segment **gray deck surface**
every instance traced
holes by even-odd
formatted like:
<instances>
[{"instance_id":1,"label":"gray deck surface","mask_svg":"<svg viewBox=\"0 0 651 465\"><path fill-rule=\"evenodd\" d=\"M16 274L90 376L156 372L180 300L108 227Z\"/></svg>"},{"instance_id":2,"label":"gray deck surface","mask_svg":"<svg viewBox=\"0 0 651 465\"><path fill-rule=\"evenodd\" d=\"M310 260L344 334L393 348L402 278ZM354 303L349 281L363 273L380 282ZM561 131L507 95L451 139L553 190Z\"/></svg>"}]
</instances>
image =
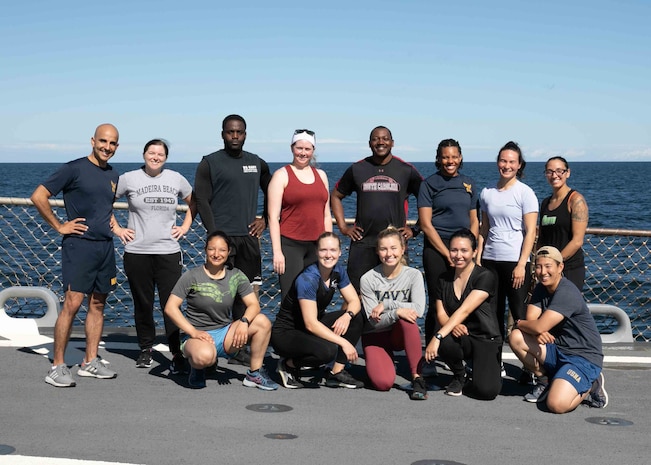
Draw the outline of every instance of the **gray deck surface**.
<instances>
[{"instance_id":1,"label":"gray deck surface","mask_svg":"<svg viewBox=\"0 0 651 465\"><path fill-rule=\"evenodd\" d=\"M57 389L42 381L50 365L47 358L27 348L0 347L1 380L0 385L0 455L5 447L14 448L13 454L0 456L0 464L45 463L37 458L20 461L18 456L67 458L139 464L347 464L520 464L650 464L651 402L651 368L647 365L626 366L610 362L604 371L610 403L605 410L582 407L566 415L554 415L521 400L528 389L511 378L520 375L519 364L507 358L507 376L500 396L494 402L448 397L441 391L431 392L427 401L410 401L406 392L396 389L385 392L325 388L266 392L241 386L245 367L229 365L221 358L218 370L209 376L205 390L188 389L186 377L167 376L169 353L155 353L152 369L135 369L136 345L133 336L110 335L104 338L107 347L99 352L120 375L111 381L76 377L77 366L71 369L78 383L76 388ZM606 355L651 356L651 343L607 348ZM277 413L256 412L245 408L253 404L283 404L293 410ZM66 356L69 364L81 362L83 339L73 339ZM589 423L588 418L634 422L628 426ZM442 369L433 382L444 387L451 377ZM364 379L364 367L352 366L351 373ZM265 435L295 435L295 439L273 439ZM276 358L267 358L269 371L275 370ZM402 359L398 368L404 372L407 363Z\"/></svg>"}]
</instances>

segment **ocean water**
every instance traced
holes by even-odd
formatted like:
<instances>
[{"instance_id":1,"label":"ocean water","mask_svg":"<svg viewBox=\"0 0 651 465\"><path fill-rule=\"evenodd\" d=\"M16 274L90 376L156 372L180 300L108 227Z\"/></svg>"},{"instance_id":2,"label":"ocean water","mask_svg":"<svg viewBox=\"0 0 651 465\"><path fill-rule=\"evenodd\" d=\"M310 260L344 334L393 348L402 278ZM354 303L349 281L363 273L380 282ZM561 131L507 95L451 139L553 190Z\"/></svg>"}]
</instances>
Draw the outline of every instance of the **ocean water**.
<instances>
[{"instance_id":1,"label":"ocean water","mask_svg":"<svg viewBox=\"0 0 651 465\"><path fill-rule=\"evenodd\" d=\"M647 207L651 198L647 188L651 174L651 162L614 162L610 163L578 162L571 164L571 177L567 183L586 197L590 212L589 227L651 230L651 219ZM47 178L60 165L56 163L2 163L0 167L2 174L0 178L0 197L29 197L36 186ZM464 164L462 172L474 179L479 189L493 184L499 179L495 162L470 162ZM533 189L540 201L552 192L543 174L544 163L534 162L527 164L523 181ZM319 165L328 175L331 189L350 163L320 163ZM193 184L197 163L168 163L168 167L181 173ZM423 177L427 177L436 171L434 163L421 163L413 163ZM355 212L355 202L353 196L344 200L346 217L353 217ZM141 163L112 163L120 173L138 168ZM417 219L416 201L410 197L409 219ZM269 163L272 173L286 163Z\"/></svg>"}]
</instances>

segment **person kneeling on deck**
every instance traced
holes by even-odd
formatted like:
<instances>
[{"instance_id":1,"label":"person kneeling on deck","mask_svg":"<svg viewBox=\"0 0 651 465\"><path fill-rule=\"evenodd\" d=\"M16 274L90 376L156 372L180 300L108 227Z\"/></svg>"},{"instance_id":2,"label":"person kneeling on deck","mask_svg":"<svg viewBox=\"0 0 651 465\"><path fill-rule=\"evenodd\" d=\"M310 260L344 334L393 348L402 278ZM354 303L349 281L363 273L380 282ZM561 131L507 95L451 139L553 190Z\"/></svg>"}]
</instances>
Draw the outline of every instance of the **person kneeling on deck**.
<instances>
[{"instance_id":1,"label":"person kneeling on deck","mask_svg":"<svg viewBox=\"0 0 651 465\"><path fill-rule=\"evenodd\" d=\"M243 272L236 268L227 268L227 262L232 245L230 239L223 231L215 231L208 235L205 247L206 261L203 266L194 268L183 274L173 289L165 308L165 313L182 332L181 351L189 361L191 368L188 382L191 388L202 388L206 386L205 377L205 369L215 364L218 356L229 358L235 356L250 341L251 353L251 363L242 384L246 387L255 387L265 390L275 390L279 386L270 379L263 367L263 359L267 349L271 332L271 324L267 317L260 313L260 306L251 284ZM243 316L238 321L232 322L233 303L239 295L246 308ZM181 308L184 298L187 303L186 315L182 313Z\"/></svg>"},{"instance_id":2,"label":"person kneeling on deck","mask_svg":"<svg viewBox=\"0 0 651 465\"><path fill-rule=\"evenodd\" d=\"M608 403L608 397L604 387L604 380L602 371L603 357L601 338L594 320L579 290L566 278L562 276L564 265L560 250L550 246L545 246L536 251L535 271L538 281L527 309L526 320L517 321L509 339L509 344L516 355L539 379L532 393L526 395L525 400L531 402L545 402L552 413L565 413L573 410L582 402L594 408L605 408Z\"/></svg>"}]
</instances>

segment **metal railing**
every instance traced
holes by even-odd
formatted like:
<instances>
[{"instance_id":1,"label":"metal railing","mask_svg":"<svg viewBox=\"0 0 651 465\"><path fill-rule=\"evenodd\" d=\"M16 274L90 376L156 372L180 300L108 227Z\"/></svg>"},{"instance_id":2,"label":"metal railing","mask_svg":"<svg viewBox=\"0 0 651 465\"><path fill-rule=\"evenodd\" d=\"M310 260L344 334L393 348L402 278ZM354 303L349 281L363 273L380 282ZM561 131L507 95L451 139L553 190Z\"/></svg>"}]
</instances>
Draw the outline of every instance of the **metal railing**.
<instances>
[{"instance_id":1,"label":"metal railing","mask_svg":"<svg viewBox=\"0 0 651 465\"><path fill-rule=\"evenodd\" d=\"M585 238L584 250L586 257L586 284L584 295L588 302L615 305L629 314L636 341L651 341L651 265L650 243L651 231L588 228ZM42 286L50 289L62 299L60 236L44 222L29 199L15 198L0 198L0 289L15 286ZM128 282L121 261L118 257L118 287L108 298L105 314L107 326L134 327L133 312ZM277 279L273 272L270 240L267 230L260 239L263 264L263 285L260 291L260 301L263 311L273 320L280 304L280 291ZM203 262L204 228L197 219L188 234L180 241L186 267L193 267ZM42 306L25 299L11 299L4 304L8 316L39 317L45 312ZM409 248L410 265L422 269L422 256L423 234L410 241ZM618 322L606 316L597 319L601 332L611 332ZM115 215L123 226L127 222L127 203L115 203ZM65 216L62 200L50 200L56 215ZM123 245L116 239L114 243L119 258L123 252ZM84 320L86 308L82 307L78 316L79 324ZM346 261L348 251L346 246L341 259ZM187 207L181 205L178 209L184 211ZM340 301L334 301L333 307L339 305Z\"/></svg>"}]
</instances>

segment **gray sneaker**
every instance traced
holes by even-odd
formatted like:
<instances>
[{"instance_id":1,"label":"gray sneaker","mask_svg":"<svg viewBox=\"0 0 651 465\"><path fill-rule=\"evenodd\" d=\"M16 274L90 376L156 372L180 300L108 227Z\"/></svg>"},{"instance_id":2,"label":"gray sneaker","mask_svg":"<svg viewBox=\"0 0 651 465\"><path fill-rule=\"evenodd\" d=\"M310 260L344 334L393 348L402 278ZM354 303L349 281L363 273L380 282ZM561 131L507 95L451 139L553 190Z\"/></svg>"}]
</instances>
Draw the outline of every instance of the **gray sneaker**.
<instances>
[{"instance_id":1,"label":"gray sneaker","mask_svg":"<svg viewBox=\"0 0 651 465\"><path fill-rule=\"evenodd\" d=\"M534 387L532 391L524 396L524 400L531 403L542 402L546 398L548 383L545 383L538 381Z\"/></svg>"},{"instance_id":2,"label":"gray sneaker","mask_svg":"<svg viewBox=\"0 0 651 465\"><path fill-rule=\"evenodd\" d=\"M608 395L605 389L605 382L602 371L596 380L594 381L589 394L583 402L587 404L590 408L605 408L608 404L609 400Z\"/></svg>"},{"instance_id":3,"label":"gray sneaker","mask_svg":"<svg viewBox=\"0 0 651 465\"><path fill-rule=\"evenodd\" d=\"M45 378L45 382L56 387L75 387L76 383L73 378L71 372L65 364L61 364L50 369L50 370Z\"/></svg>"},{"instance_id":4,"label":"gray sneaker","mask_svg":"<svg viewBox=\"0 0 651 465\"><path fill-rule=\"evenodd\" d=\"M108 368L105 364L103 364L100 358L96 357L95 359L88 363L82 362L78 371L78 375L84 377L92 377L102 379L111 379L116 377L117 373Z\"/></svg>"}]
</instances>

